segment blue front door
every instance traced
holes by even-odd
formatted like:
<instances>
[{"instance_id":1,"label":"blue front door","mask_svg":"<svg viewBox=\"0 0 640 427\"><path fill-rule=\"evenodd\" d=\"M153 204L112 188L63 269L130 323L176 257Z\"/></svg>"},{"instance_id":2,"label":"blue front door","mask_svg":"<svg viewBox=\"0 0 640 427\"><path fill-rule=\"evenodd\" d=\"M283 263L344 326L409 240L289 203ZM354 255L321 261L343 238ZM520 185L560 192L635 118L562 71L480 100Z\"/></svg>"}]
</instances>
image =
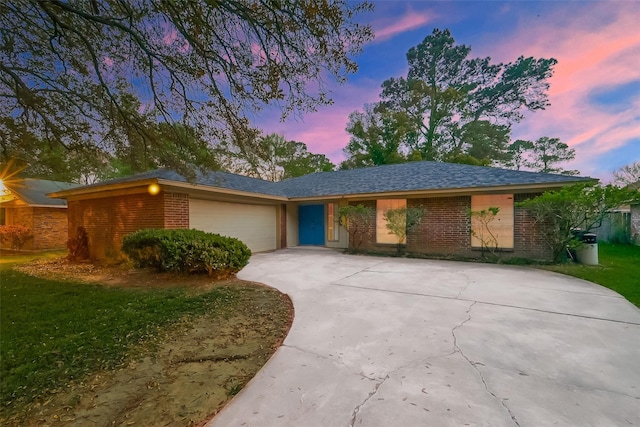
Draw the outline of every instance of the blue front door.
<instances>
[{"instance_id":1,"label":"blue front door","mask_svg":"<svg viewBox=\"0 0 640 427\"><path fill-rule=\"evenodd\" d=\"M324 205L320 204L321 205L300 205L298 212L299 234L299 245L325 245L324 230Z\"/></svg>"}]
</instances>

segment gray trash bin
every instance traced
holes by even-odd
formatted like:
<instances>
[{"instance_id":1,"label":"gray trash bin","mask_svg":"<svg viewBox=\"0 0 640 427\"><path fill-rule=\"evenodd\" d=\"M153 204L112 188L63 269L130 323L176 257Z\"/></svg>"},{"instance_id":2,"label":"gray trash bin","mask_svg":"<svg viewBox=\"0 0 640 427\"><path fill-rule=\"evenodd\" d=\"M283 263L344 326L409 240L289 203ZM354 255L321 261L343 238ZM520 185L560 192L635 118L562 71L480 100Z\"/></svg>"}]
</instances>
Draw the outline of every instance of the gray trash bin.
<instances>
[{"instance_id":1,"label":"gray trash bin","mask_svg":"<svg viewBox=\"0 0 640 427\"><path fill-rule=\"evenodd\" d=\"M598 254L598 249L597 238L595 234L591 233L585 233L582 237L582 246L576 249L577 261L582 264L589 265L599 265Z\"/></svg>"}]
</instances>

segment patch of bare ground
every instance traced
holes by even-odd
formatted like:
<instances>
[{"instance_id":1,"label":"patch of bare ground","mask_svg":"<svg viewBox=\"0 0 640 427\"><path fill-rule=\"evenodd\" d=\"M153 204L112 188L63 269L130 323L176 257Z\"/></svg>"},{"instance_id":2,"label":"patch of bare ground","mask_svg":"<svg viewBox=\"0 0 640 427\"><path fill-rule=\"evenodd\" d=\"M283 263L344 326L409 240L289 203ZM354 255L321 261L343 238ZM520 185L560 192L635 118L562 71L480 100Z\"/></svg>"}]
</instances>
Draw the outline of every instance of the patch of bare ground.
<instances>
[{"instance_id":1,"label":"patch of bare ground","mask_svg":"<svg viewBox=\"0 0 640 427\"><path fill-rule=\"evenodd\" d=\"M26 273L48 278L126 287L180 287L195 292L205 292L213 287L230 286L240 289L240 298L233 308L224 312L192 319L170 328L152 348L136 349L126 366L114 371L96 373L81 381L71 384L46 401L33 404L25 413L18 414L6 421L9 426L200 426L217 413L257 372L267 361L281 343L289 329L293 318L293 309L288 296L264 285L233 279L214 281L208 277L160 274L150 271L139 272L120 266L99 266L91 264L72 264L62 259L36 261L15 267Z\"/></svg>"}]
</instances>

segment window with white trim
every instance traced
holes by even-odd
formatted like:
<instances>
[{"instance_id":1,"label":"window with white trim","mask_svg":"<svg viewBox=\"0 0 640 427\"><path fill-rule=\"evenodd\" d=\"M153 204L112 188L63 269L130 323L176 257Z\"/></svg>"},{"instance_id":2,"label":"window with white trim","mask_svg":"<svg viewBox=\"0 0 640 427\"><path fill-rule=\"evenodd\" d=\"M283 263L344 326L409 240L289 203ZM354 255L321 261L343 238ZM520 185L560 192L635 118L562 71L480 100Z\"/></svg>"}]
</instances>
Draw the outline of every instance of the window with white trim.
<instances>
[{"instance_id":1,"label":"window with white trim","mask_svg":"<svg viewBox=\"0 0 640 427\"><path fill-rule=\"evenodd\" d=\"M407 204L405 199L384 199L380 200L377 200L376 213L376 242L382 244L398 244L398 238L390 232L386 225L387 221L385 220L384 215L387 211L393 209L406 208ZM404 241L400 243L405 243Z\"/></svg>"},{"instance_id":2,"label":"window with white trim","mask_svg":"<svg viewBox=\"0 0 640 427\"><path fill-rule=\"evenodd\" d=\"M471 225L472 231L471 244L472 248L495 247L502 249L513 249L514 245L514 199L513 194L495 194L493 195L476 195L471 197L471 211L475 213L471 217ZM493 215L490 211L494 208L498 208L497 214ZM482 212L485 213L483 218Z\"/></svg>"}]
</instances>

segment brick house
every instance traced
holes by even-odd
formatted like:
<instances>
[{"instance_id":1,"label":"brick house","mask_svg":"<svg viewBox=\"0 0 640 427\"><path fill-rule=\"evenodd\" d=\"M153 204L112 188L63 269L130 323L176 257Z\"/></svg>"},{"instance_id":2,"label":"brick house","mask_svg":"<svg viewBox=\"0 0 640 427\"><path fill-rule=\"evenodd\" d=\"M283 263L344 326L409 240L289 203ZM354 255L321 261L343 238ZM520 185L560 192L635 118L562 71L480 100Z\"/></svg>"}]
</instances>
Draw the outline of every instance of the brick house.
<instances>
[{"instance_id":1,"label":"brick house","mask_svg":"<svg viewBox=\"0 0 640 427\"><path fill-rule=\"evenodd\" d=\"M425 213L419 228L407 235L406 252L448 256L480 257L482 243L471 233L475 226L469 213L495 206L501 209L491 225L503 256L547 260L553 256L541 240L531 217L514 203L552 189L592 179L580 177L518 171L466 165L421 161L351 170L316 173L275 183L223 172L200 173L192 184L174 171L156 170L129 177L57 192L49 196L68 200L70 236L81 225L88 231L91 258L115 257L119 254L122 237L141 228L194 228L240 238L255 252L301 245L316 245L337 248L353 246L345 229L340 226L337 212L340 206L361 204L372 208L360 248L375 251L395 251L397 241L388 233L383 215L390 208L421 206Z\"/></svg>"},{"instance_id":2,"label":"brick house","mask_svg":"<svg viewBox=\"0 0 640 427\"><path fill-rule=\"evenodd\" d=\"M14 182L5 184L0 192L0 225L18 225L27 227L31 230L33 238L27 241L22 250L42 250L66 248L68 233L67 204L66 200L49 198L45 194L57 191L64 191L79 185L63 182L24 178Z\"/></svg>"}]
</instances>

